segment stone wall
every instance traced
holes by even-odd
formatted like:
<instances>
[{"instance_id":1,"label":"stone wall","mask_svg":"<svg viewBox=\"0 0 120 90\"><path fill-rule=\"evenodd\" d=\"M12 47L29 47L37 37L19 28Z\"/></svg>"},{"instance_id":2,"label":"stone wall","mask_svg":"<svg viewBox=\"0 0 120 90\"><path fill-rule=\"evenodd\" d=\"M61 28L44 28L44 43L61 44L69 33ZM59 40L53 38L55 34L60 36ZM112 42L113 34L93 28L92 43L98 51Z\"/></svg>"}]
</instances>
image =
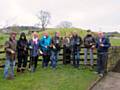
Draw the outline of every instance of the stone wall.
<instances>
[{"instance_id":1,"label":"stone wall","mask_svg":"<svg viewBox=\"0 0 120 90\"><path fill-rule=\"evenodd\" d=\"M110 48L109 51L108 59L107 70L109 71L113 70L113 69L116 65L120 59L120 46L114 46Z\"/></svg>"}]
</instances>

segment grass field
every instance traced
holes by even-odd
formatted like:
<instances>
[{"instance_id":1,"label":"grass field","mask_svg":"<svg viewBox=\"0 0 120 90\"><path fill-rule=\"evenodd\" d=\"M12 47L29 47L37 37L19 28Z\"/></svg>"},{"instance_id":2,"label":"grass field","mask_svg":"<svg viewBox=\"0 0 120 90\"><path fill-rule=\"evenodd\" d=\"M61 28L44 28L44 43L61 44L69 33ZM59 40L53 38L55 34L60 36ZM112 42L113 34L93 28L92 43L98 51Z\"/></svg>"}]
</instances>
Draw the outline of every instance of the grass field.
<instances>
[{"instance_id":1,"label":"grass field","mask_svg":"<svg viewBox=\"0 0 120 90\"><path fill-rule=\"evenodd\" d=\"M120 39L116 39L110 38L110 43L111 41L112 46L120 46Z\"/></svg>"},{"instance_id":2,"label":"grass field","mask_svg":"<svg viewBox=\"0 0 120 90\"><path fill-rule=\"evenodd\" d=\"M47 30L51 37L52 36L53 36L56 31L59 31L61 36L62 36L62 37L66 35L67 34L68 35L72 34L70 33L74 31L76 32L83 38L84 38L87 32L86 31L86 30L74 28L70 28L72 29L49 29ZM8 40L9 35L7 34L8 35L0 33L0 46L2 44L3 45L4 44L6 40ZM120 44L120 39L114 39L110 38L110 39L112 46L119 46ZM44 32L39 32L40 39L42 37L43 33ZM31 35L28 35L27 38L30 39L31 37ZM19 35L17 35L17 40L19 37ZM26 32L29 32L25 30L24 32L28 33Z\"/></svg>"},{"instance_id":3,"label":"grass field","mask_svg":"<svg viewBox=\"0 0 120 90\"><path fill-rule=\"evenodd\" d=\"M81 29L48 29L47 31L51 37L52 36L53 36L56 31L59 31L61 36L65 36L66 34L68 35L72 34L70 33L74 31L76 32L82 37L84 37L86 35L86 31ZM0 45L5 43L6 40L8 40L9 34L6 34L0 33ZM41 38L43 34L43 32L39 32L39 37ZM27 35L27 38L30 39L31 37L31 35ZM19 33L17 36L17 40L19 37ZM27 33L29 32L25 30L24 32Z\"/></svg>"},{"instance_id":4,"label":"grass field","mask_svg":"<svg viewBox=\"0 0 120 90\"><path fill-rule=\"evenodd\" d=\"M91 71L88 69L84 69L83 70L84 66L80 66L81 69L79 70L74 68L70 65L58 65L58 68L55 70L50 69L50 67L46 69L42 69L41 66L41 64L39 64L36 72L35 73L31 73L27 71L23 74L17 74L16 72L16 76L15 79L11 81L12 80L4 80L3 77L3 69L0 69L0 90L87 90L87 89L91 84L91 83L95 81L98 77L97 75L93 73L95 71ZM69 35L72 31L76 31L82 38L86 35L86 31L84 31L81 29L50 29L48 31L51 36L53 36L55 31L59 31L61 34L61 36L65 36L65 34ZM4 34L0 34L0 44L4 44L6 40L8 40L9 35ZM114 39L110 38L110 39L112 46L120 46L120 40L118 39ZM42 36L43 32L40 32L40 37ZM30 38L32 36L30 35L26 37ZM17 35L17 40L19 36L20 35ZM3 56L2 54L1 56Z\"/></svg>"},{"instance_id":5,"label":"grass field","mask_svg":"<svg viewBox=\"0 0 120 90\"><path fill-rule=\"evenodd\" d=\"M49 69L51 68L43 69L42 70L41 66L38 66L37 71L34 73L32 73L28 72L28 71L23 74L19 74L19 76L17 73L15 79L11 81L12 80L4 80L2 76L3 75L3 71L0 72L0 90L87 90L87 89L91 84L94 80L96 80L98 76L88 69L82 69L79 70L74 68L70 65L65 65L67 66L61 65L60 64L56 70ZM82 67L83 67L82 65L81 69Z\"/></svg>"}]
</instances>

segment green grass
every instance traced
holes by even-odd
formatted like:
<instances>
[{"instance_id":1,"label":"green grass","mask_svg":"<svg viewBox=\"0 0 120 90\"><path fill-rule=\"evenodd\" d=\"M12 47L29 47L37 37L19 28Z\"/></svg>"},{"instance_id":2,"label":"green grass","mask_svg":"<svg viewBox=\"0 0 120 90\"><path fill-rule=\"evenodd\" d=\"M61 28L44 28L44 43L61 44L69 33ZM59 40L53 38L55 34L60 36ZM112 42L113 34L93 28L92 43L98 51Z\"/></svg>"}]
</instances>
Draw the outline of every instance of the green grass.
<instances>
[{"instance_id":1,"label":"green grass","mask_svg":"<svg viewBox=\"0 0 120 90\"><path fill-rule=\"evenodd\" d=\"M53 36L56 31L59 31L61 36L65 36L67 33L68 37L71 33L71 32L75 32L73 31L77 32L82 38L88 33L84 30L82 29L73 28L67 29L60 29L54 28L56 29L48 29L47 32L51 35L49 36ZM3 45L4 44L7 39L8 41L9 35L7 34L8 35L0 33L0 45ZM120 46L120 39L114 39L110 38L110 39L112 46ZM42 37L43 33L44 32L39 32L40 38ZM27 38L30 39L31 37L31 35L28 35ZM19 37L19 35L17 35L17 40ZM27 30L23 31L26 32L26 31Z\"/></svg>"},{"instance_id":2,"label":"green grass","mask_svg":"<svg viewBox=\"0 0 120 90\"><path fill-rule=\"evenodd\" d=\"M35 73L25 72L26 73L19 75L17 73L15 79L11 81L12 80L4 80L3 77L3 69L0 70L0 90L87 90L87 89L91 84L92 82L98 78L98 76L88 69L82 69L79 70L74 68L70 65L65 65L67 66L62 65L58 65L58 69L54 71L49 68L45 69L43 69L42 70L41 65L39 65L36 72ZM77 32L80 36L84 37L86 35L86 31L84 31L81 29L50 29L48 30L47 30L51 36L53 36L55 31L59 31L61 34L61 36L65 36L66 32L68 36L72 31L73 31ZM0 34L0 44L4 44L7 39L8 41L8 35L2 34ZM120 45L120 41L119 40L115 40L111 39L112 46L113 45ZM40 37L42 36L43 32L40 32ZM29 34L28 38L32 37ZM17 39L19 36L18 34ZM81 67L83 68L83 66Z\"/></svg>"},{"instance_id":3,"label":"green grass","mask_svg":"<svg viewBox=\"0 0 120 90\"><path fill-rule=\"evenodd\" d=\"M82 37L86 35L86 31L82 29L70 28L72 29L51 29L45 30L50 34L48 35L53 36L56 31L59 31L61 36L65 36L66 34L68 35L72 34L70 33L74 31L77 32L80 36L81 34L81 38ZM0 45L2 45L6 42L5 41L9 39L9 34L6 34L0 33ZM39 36L42 37L43 33L44 32L39 32ZM28 35L27 38L30 39L31 37L31 35ZM17 40L19 37L19 33L17 36ZM28 31L24 30L26 31L22 31L26 33Z\"/></svg>"},{"instance_id":4,"label":"green grass","mask_svg":"<svg viewBox=\"0 0 120 90\"><path fill-rule=\"evenodd\" d=\"M87 89L91 84L93 81L97 79L97 75L93 73L93 72L88 69L81 69L79 70L74 68L70 65L65 65L67 66L61 65L59 65L57 69L58 70L53 70L49 68L45 69L42 69L41 66L38 67L36 72L34 73L32 73L28 72L28 71L23 74L19 75L16 75L15 79L13 80L5 80L2 78L3 72L4 71L0 71L0 90L87 90Z\"/></svg>"},{"instance_id":5,"label":"green grass","mask_svg":"<svg viewBox=\"0 0 120 90\"><path fill-rule=\"evenodd\" d=\"M66 34L69 35L72 33L70 32L77 32L79 36L80 35L82 37L84 37L85 36L87 32L86 31L82 29L73 28L70 28L66 29L48 29L47 31L52 37L56 31L60 32L61 37L62 36L65 36ZM40 38L42 36L43 32L38 33L40 34Z\"/></svg>"},{"instance_id":6,"label":"green grass","mask_svg":"<svg viewBox=\"0 0 120 90\"><path fill-rule=\"evenodd\" d=\"M59 32L61 33L61 36L65 36L65 34L70 35L72 33L70 32L75 32L82 37L83 37L88 33L86 31L82 29L72 28L70 29L58 29ZM55 31L53 32L57 31L58 30L53 30Z\"/></svg>"},{"instance_id":7,"label":"green grass","mask_svg":"<svg viewBox=\"0 0 120 90\"><path fill-rule=\"evenodd\" d=\"M120 39L115 39L111 38L110 41L112 46L120 46Z\"/></svg>"},{"instance_id":8,"label":"green grass","mask_svg":"<svg viewBox=\"0 0 120 90\"><path fill-rule=\"evenodd\" d=\"M3 45L4 44L7 39L8 41L9 36L10 35L6 34L0 33L0 45Z\"/></svg>"}]
</instances>

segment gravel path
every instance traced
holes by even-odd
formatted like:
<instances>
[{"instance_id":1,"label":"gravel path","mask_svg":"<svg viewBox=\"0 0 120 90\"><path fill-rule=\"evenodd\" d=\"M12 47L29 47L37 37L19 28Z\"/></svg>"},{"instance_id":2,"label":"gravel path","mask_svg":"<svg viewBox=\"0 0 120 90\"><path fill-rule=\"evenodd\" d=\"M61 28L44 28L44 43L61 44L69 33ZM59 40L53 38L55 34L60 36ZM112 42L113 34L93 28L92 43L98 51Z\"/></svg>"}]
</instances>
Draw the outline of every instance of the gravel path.
<instances>
[{"instance_id":1,"label":"gravel path","mask_svg":"<svg viewBox=\"0 0 120 90\"><path fill-rule=\"evenodd\" d=\"M120 90L120 73L111 72L110 71L106 77L105 75L105 78L98 83L92 90Z\"/></svg>"}]
</instances>

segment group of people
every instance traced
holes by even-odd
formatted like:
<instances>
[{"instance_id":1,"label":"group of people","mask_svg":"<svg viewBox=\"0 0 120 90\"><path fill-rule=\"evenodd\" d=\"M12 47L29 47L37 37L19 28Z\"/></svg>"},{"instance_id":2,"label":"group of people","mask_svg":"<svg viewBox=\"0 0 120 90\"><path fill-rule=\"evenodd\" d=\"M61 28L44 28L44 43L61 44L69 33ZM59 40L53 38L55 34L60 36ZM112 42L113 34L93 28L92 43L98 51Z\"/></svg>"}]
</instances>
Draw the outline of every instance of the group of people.
<instances>
[{"instance_id":1,"label":"group of people","mask_svg":"<svg viewBox=\"0 0 120 90\"><path fill-rule=\"evenodd\" d=\"M108 54L108 50L110 46L110 44L109 39L105 37L104 33L100 32L99 34L98 32L98 38L96 39L92 34L90 30L86 31L88 32L86 36L85 36L83 40L76 32L72 32L70 36L66 35L65 37L61 38L59 32L55 32L54 36L52 37L47 33L49 32L44 32L42 38L39 38L39 34L37 32L33 32L31 36L32 36L30 40L28 40L25 33L23 31L20 35L20 36L19 40L16 40L16 33L14 32L10 34L10 37L8 41L7 40L5 44L6 60L4 70L4 78L9 78L13 79L14 77L14 69L16 61L17 60L18 60L17 67L17 71L18 73L23 72L26 70L28 60L28 56L30 55L30 59L29 68L31 72L35 72L36 68L37 68L37 64L39 56L42 55L43 60L42 61L42 66L43 68L47 68L50 61L50 67L51 65L52 69L56 69L57 65L58 57L62 46L63 48L63 63L66 64L71 62L72 61L73 61L73 65L75 68L79 68L80 66L80 54L82 43L84 46L84 64L87 65L87 60L88 50L90 54L90 65L93 66L94 64L93 55L93 51L96 47L97 51L97 71L99 75L103 76L103 75L106 71L106 67ZM10 67L10 71L9 73L9 69Z\"/></svg>"}]
</instances>

